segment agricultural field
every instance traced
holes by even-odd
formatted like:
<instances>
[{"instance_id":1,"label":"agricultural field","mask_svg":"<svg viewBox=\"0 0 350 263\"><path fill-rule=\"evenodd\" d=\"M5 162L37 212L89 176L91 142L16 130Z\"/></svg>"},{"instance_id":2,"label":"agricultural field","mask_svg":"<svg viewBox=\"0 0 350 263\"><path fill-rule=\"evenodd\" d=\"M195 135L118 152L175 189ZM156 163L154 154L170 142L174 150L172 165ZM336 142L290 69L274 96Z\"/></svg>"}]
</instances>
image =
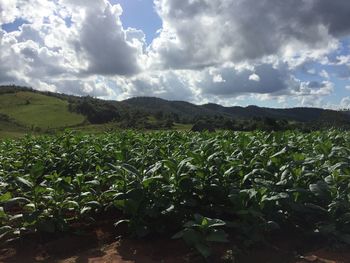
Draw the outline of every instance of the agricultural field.
<instances>
[{"instance_id":1,"label":"agricultural field","mask_svg":"<svg viewBox=\"0 0 350 263\"><path fill-rule=\"evenodd\" d=\"M0 245L15 239L21 240L33 234L52 235L80 230L99 221L105 214L109 215L110 225L128 236L145 239L156 236L172 239L181 240L205 259L211 258L215 244L234 244L243 250L264 242L269 234L290 232L299 233L304 237L316 236L331 246L347 246L350 242L350 133L336 130L309 133L289 132L266 133L262 132L228 132L206 133L172 132L152 132L146 133L127 131L94 135L86 135L70 132L52 136L25 137L21 139L0 141Z\"/></svg>"}]
</instances>

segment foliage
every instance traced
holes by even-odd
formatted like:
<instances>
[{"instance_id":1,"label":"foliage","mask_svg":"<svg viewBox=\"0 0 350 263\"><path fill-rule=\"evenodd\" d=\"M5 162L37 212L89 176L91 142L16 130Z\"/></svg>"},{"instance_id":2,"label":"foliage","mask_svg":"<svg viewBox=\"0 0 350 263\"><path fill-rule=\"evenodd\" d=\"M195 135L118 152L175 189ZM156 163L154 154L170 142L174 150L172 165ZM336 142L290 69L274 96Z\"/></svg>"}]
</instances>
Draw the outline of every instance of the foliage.
<instances>
[{"instance_id":1,"label":"foliage","mask_svg":"<svg viewBox=\"0 0 350 263\"><path fill-rule=\"evenodd\" d=\"M184 229L179 232L173 236L174 239L181 238L190 246L195 247L203 257L207 258L211 255L210 242L216 242L223 243L228 242L227 235L224 230L218 228L226 225L226 223L219 219L213 219L202 216L198 214L194 214L194 220L187 221L184 225Z\"/></svg>"},{"instance_id":2,"label":"foliage","mask_svg":"<svg viewBox=\"0 0 350 263\"><path fill-rule=\"evenodd\" d=\"M191 130L191 131L198 132L208 131L209 132L214 132L215 130L214 126L209 122L207 122L200 120L201 121L197 121L193 126Z\"/></svg>"},{"instance_id":3,"label":"foliage","mask_svg":"<svg viewBox=\"0 0 350 263\"><path fill-rule=\"evenodd\" d=\"M261 108L256 106L240 107L225 107L215 104L197 105L182 101L169 101L157 98L147 97L138 97L120 101L101 100L90 96L81 97L50 92L43 92L24 87L12 86L0 86L0 113L7 115L18 124L30 131L42 132L49 132L64 127L87 126L91 124L105 124L116 123L120 128L129 129L167 129L176 128L176 124L194 124L201 122L215 129L222 130L247 131L261 130L270 131L280 131L296 129L306 131L334 128L350 129L350 115L348 111L336 111L313 108L301 108L281 109ZM0 124L0 128L11 124L7 121L7 125Z\"/></svg>"},{"instance_id":4,"label":"foliage","mask_svg":"<svg viewBox=\"0 0 350 263\"><path fill-rule=\"evenodd\" d=\"M72 133L66 133L56 136L28 137L18 140L0 141L0 242L19 237L28 233L66 231L76 222L88 224L97 219L100 212L109 211L118 211L118 224L127 223L131 232L138 237L159 233L171 236L180 231L182 237L199 250L213 240L211 236L218 233L224 238L224 231L246 246L261 241L266 233L278 229L292 229L306 233L315 233L323 235L331 241L350 243L350 196L349 192L350 172L350 132L332 130L328 132L314 132L306 134L298 132L251 132L186 133L172 132L139 133L130 131L92 136ZM191 240L188 233L196 238Z\"/></svg>"},{"instance_id":5,"label":"foliage","mask_svg":"<svg viewBox=\"0 0 350 263\"><path fill-rule=\"evenodd\" d=\"M93 124L100 124L109 122L114 121L121 121L121 113L119 109L114 105L110 103L94 99L90 97L86 97L82 99L70 104L69 106L70 110L80 113L86 116L89 122Z\"/></svg>"}]
</instances>

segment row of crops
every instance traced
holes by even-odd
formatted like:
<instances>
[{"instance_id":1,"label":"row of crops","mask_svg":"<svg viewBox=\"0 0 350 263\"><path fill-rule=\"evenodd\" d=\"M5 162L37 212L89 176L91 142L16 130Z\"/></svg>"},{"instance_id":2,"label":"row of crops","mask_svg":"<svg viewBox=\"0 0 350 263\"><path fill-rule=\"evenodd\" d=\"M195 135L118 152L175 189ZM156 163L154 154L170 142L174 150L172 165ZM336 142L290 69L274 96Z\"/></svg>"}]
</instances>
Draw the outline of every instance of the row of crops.
<instances>
[{"instance_id":1,"label":"row of crops","mask_svg":"<svg viewBox=\"0 0 350 263\"><path fill-rule=\"evenodd\" d=\"M330 131L305 134L296 132L274 133L255 132L251 133L236 132L202 133L161 132L149 133L125 132L92 136L68 133L52 137L27 137L21 140L0 142L0 243L34 232L60 232L69 230L73 224L80 223L88 224L98 219L101 214L110 211L116 212L115 225L126 224L133 235L140 237L157 234L183 239L206 257L210 254L210 242L225 242L233 238L247 245L258 241L269 231L293 229L307 233L317 233L337 242L350 243L350 132Z\"/></svg>"}]
</instances>

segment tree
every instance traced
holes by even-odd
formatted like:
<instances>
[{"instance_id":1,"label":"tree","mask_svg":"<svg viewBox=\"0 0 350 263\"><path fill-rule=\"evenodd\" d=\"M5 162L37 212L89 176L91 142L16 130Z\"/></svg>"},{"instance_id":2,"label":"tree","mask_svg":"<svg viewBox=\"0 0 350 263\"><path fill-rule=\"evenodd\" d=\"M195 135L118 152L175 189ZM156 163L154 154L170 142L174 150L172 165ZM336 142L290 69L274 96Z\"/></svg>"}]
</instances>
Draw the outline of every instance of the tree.
<instances>
[{"instance_id":1,"label":"tree","mask_svg":"<svg viewBox=\"0 0 350 263\"><path fill-rule=\"evenodd\" d=\"M196 122L191 129L191 131L198 132L208 131L211 132L215 132L215 129L211 123L201 120L200 120Z\"/></svg>"}]
</instances>

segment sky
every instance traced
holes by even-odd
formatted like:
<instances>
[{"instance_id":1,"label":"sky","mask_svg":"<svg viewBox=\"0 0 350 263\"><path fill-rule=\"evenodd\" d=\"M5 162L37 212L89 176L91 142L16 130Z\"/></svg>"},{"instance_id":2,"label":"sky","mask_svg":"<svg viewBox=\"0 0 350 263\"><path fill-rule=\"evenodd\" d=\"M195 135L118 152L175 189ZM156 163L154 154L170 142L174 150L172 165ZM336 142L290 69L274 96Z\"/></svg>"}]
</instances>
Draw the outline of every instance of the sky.
<instances>
[{"instance_id":1,"label":"sky","mask_svg":"<svg viewBox=\"0 0 350 263\"><path fill-rule=\"evenodd\" d=\"M83 96L92 96L103 99L121 100L137 96L152 96L172 100L183 100L198 104L217 103L227 106L240 106L255 105L269 107L318 107L338 109L350 108L350 0L344 0L184 0L0 0L0 85L13 84L27 86L37 89Z\"/></svg>"}]
</instances>

